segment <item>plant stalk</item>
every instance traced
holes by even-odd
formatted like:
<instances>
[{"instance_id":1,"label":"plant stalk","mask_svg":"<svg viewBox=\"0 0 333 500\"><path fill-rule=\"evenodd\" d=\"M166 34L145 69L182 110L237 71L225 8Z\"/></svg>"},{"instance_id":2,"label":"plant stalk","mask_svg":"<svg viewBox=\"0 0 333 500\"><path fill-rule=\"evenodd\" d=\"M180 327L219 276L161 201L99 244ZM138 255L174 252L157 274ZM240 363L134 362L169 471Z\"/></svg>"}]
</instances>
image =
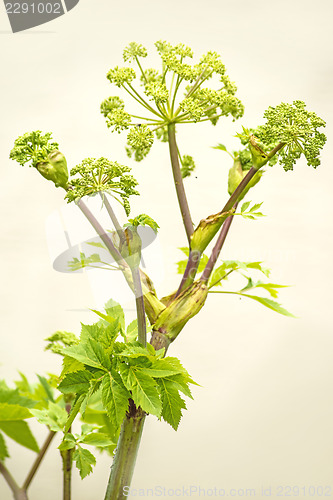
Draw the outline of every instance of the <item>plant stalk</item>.
<instances>
[{"instance_id":1,"label":"plant stalk","mask_svg":"<svg viewBox=\"0 0 333 500\"><path fill-rule=\"evenodd\" d=\"M104 243L110 252L112 256L118 264L126 268L128 265L123 258L118 250L117 250L108 234L106 232L89 209L82 199L79 199L76 203L85 216L93 227Z\"/></svg>"},{"instance_id":2,"label":"plant stalk","mask_svg":"<svg viewBox=\"0 0 333 500\"><path fill-rule=\"evenodd\" d=\"M11 474L4 464L0 460L0 471L12 492L15 500L28 500L28 498L26 490L22 488L20 488Z\"/></svg>"},{"instance_id":3,"label":"plant stalk","mask_svg":"<svg viewBox=\"0 0 333 500\"><path fill-rule=\"evenodd\" d=\"M73 455L74 449L70 449L61 451L60 452L62 458L63 468L63 500L71 500L71 483L72 469ZM71 409L71 404L67 403L65 408L69 416ZM71 428L69 428L68 431L71 432Z\"/></svg>"},{"instance_id":4,"label":"plant stalk","mask_svg":"<svg viewBox=\"0 0 333 500\"><path fill-rule=\"evenodd\" d=\"M219 256L225 241L231 225L234 215L230 215L226 220L223 225L220 233L213 249L211 255L201 276L200 281L207 283L215 265ZM234 208L237 209L237 203L235 203Z\"/></svg>"},{"instance_id":5,"label":"plant stalk","mask_svg":"<svg viewBox=\"0 0 333 500\"><path fill-rule=\"evenodd\" d=\"M71 481L72 463L73 449L68 449L70 450L65 450L60 452L61 454L63 466L63 500L71 500Z\"/></svg>"},{"instance_id":6,"label":"plant stalk","mask_svg":"<svg viewBox=\"0 0 333 500\"><path fill-rule=\"evenodd\" d=\"M143 293L142 288L140 275L140 271L138 267L131 268L133 281L135 298L136 304L137 317L138 331L138 340L142 345L146 346L146 326L145 309Z\"/></svg>"},{"instance_id":7,"label":"plant stalk","mask_svg":"<svg viewBox=\"0 0 333 500\"><path fill-rule=\"evenodd\" d=\"M193 225L188 204L185 191L179 163L178 152L175 133L175 123L168 123L168 132L169 146L170 156L173 174L176 191L179 205L185 229L188 240L190 243L190 238L193 232Z\"/></svg>"},{"instance_id":8,"label":"plant stalk","mask_svg":"<svg viewBox=\"0 0 333 500\"><path fill-rule=\"evenodd\" d=\"M22 489L27 490L38 469L43 458L56 433L55 431L49 431L49 433L42 447L39 452L37 457L30 470L23 484L23 485Z\"/></svg>"},{"instance_id":9,"label":"plant stalk","mask_svg":"<svg viewBox=\"0 0 333 500\"><path fill-rule=\"evenodd\" d=\"M116 452L112 465L108 484L104 500L118 500L127 498L128 494L127 492L129 488L133 474L141 438L146 415L140 408L136 408L134 402L130 400L129 405L129 409L122 424Z\"/></svg>"}]
</instances>

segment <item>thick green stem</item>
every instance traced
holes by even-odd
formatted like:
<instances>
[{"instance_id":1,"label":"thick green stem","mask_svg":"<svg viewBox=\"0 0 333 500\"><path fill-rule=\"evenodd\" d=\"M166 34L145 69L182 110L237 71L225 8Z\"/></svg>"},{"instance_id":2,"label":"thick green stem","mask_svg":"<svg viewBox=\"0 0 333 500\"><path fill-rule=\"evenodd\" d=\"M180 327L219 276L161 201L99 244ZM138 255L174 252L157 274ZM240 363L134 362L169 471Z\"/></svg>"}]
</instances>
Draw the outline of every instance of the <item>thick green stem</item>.
<instances>
[{"instance_id":1,"label":"thick green stem","mask_svg":"<svg viewBox=\"0 0 333 500\"><path fill-rule=\"evenodd\" d=\"M175 130L175 125L172 123L168 125L169 150L174 180L178 201L180 208L182 217L188 240L190 243L190 238L193 232L193 225L187 200L180 168L178 154L178 150L176 141Z\"/></svg>"},{"instance_id":2,"label":"thick green stem","mask_svg":"<svg viewBox=\"0 0 333 500\"><path fill-rule=\"evenodd\" d=\"M130 399L129 410L122 424L116 452L112 465L107 489L104 500L120 500L128 497L128 491L133 474L141 438L146 415L140 408L136 408L134 402Z\"/></svg>"},{"instance_id":3,"label":"thick green stem","mask_svg":"<svg viewBox=\"0 0 333 500\"><path fill-rule=\"evenodd\" d=\"M61 451L60 452L62 458L63 468L63 500L71 500L71 485L72 469L73 455L74 449L70 449ZM67 403L65 407L69 415L72 407L70 403ZM71 428L69 428L68 431L71 432Z\"/></svg>"},{"instance_id":4,"label":"thick green stem","mask_svg":"<svg viewBox=\"0 0 333 500\"><path fill-rule=\"evenodd\" d=\"M71 498L71 481L72 463L73 449L69 449L71 450L67 450L61 451L62 460L63 464L63 500L70 500Z\"/></svg>"}]
</instances>

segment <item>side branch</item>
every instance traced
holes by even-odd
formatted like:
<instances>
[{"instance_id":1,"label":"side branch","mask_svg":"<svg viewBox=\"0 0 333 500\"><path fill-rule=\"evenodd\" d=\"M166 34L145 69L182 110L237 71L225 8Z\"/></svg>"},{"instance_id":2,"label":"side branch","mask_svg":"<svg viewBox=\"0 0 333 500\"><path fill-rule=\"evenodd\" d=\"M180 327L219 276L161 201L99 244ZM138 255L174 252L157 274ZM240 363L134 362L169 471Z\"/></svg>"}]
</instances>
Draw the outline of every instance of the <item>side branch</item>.
<instances>
[{"instance_id":1,"label":"side branch","mask_svg":"<svg viewBox=\"0 0 333 500\"><path fill-rule=\"evenodd\" d=\"M207 283L215 265L219 256L225 241L231 225L234 215L230 215L226 220L223 225L220 233L216 243L212 251L212 253L200 278L200 281ZM234 206L236 211L237 206L237 202Z\"/></svg>"},{"instance_id":2,"label":"side branch","mask_svg":"<svg viewBox=\"0 0 333 500\"><path fill-rule=\"evenodd\" d=\"M26 492L23 488L20 488L11 474L4 464L0 460L0 472L3 476L5 480L12 492L15 500L28 500L28 498Z\"/></svg>"},{"instance_id":3,"label":"side branch","mask_svg":"<svg viewBox=\"0 0 333 500\"><path fill-rule=\"evenodd\" d=\"M187 200L180 168L178 156L178 150L176 141L175 130L175 124L169 124L168 127L169 149L172 168L175 186L179 205L184 225L188 240L190 243L190 238L193 232L193 225Z\"/></svg>"},{"instance_id":4,"label":"side branch","mask_svg":"<svg viewBox=\"0 0 333 500\"><path fill-rule=\"evenodd\" d=\"M24 482L23 487L24 490L27 490L33 478L36 473L45 454L54 437L56 433L55 431L49 431L49 433L42 447L39 452L37 457L31 468Z\"/></svg>"},{"instance_id":5,"label":"side branch","mask_svg":"<svg viewBox=\"0 0 333 500\"><path fill-rule=\"evenodd\" d=\"M123 267L127 269L128 265L114 245L110 237L103 228L89 209L82 199L77 200L77 205L86 217L106 246L117 263Z\"/></svg>"}]
</instances>

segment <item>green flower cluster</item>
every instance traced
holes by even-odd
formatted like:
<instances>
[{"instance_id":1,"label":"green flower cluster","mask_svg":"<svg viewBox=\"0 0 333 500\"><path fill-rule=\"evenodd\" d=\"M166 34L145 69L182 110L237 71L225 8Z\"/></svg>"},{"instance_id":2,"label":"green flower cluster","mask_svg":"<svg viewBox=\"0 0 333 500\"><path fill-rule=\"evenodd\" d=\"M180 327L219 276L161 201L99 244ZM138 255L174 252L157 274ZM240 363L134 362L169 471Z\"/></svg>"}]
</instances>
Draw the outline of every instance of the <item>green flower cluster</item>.
<instances>
[{"instance_id":1,"label":"green flower cluster","mask_svg":"<svg viewBox=\"0 0 333 500\"><path fill-rule=\"evenodd\" d=\"M280 143L285 143L284 147L279 153L279 161L285 170L292 170L296 161L303 153L308 164L316 168L320 163L319 154L326 141L326 136L317 130L321 127L325 127L325 121L319 117L313 112L306 110L305 102L297 100L291 104L287 103L282 103L274 108L270 107L265 111L264 117L268 121L264 125L258 128L258 136L263 142Z\"/></svg>"},{"instance_id":2,"label":"green flower cluster","mask_svg":"<svg viewBox=\"0 0 333 500\"><path fill-rule=\"evenodd\" d=\"M123 58L125 62L127 61L131 61L136 59L139 57L147 57L147 50L140 44L135 43L137 42L132 42L124 49L123 54Z\"/></svg>"},{"instance_id":3,"label":"green flower cluster","mask_svg":"<svg viewBox=\"0 0 333 500\"><path fill-rule=\"evenodd\" d=\"M181 159L181 173L183 178L190 176L193 171L194 171L195 167L195 163L192 156L188 155L183 155L183 156Z\"/></svg>"},{"instance_id":4,"label":"green flower cluster","mask_svg":"<svg viewBox=\"0 0 333 500\"><path fill-rule=\"evenodd\" d=\"M152 146L154 138L153 132L145 125L138 125L138 126L131 128L128 134L127 138L127 142L128 146L126 150L129 157L132 157L133 153L136 161L141 161L149 152Z\"/></svg>"},{"instance_id":5,"label":"green flower cluster","mask_svg":"<svg viewBox=\"0 0 333 500\"><path fill-rule=\"evenodd\" d=\"M161 141L167 141L167 130L169 124L190 123L209 120L214 126L218 121L220 117L231 115L235 120L244 114L243 104L235 95L237 88L227 75L225 67L217 53L210 51L203 55L197 64L190 64L186 61L193 58L193 52L191 48L181 43L173 45L165 41L159 41L154 44L162 61L161 70L142 67L140 59L147 57L147 50L142 45L132 42L123 50L123 57L125 62L137 64L139 82L143 86L141 94L136 88L133 81L136 77L135 71L130 67L116 67L108 72L107 77L111 83L123 88L144 111L139 113L131 114L125 111L123 102L112 97L104 101L101 106L101 111L112 131L119 132L130 127L131 121L137 120L137 128L132 128L128 135L127 146L127 153L137 161L141 161L148 153L153 141L153 132ZM204 88L203 83L214 78L214 88Z\"/></svg>"},{"instance_id":6,"label":"green flower cluster","mask_svg":"<svg viewBox=\"0 0 333 500\"><path fill-rule=\"evenodd\" d=\"M51 142L52 137L51 133L42 134L40 130L26 133L16 139L14 143L14 146L10 153L10 159L17 161L20 165L24 166L27 162L31 166L36 168L38 163L48 161L48 154L53 151L58 150L59 146L57 142Z\"/></svg>"},{"instance_id":7,"label":"green flower cluster","mask_svg":"<svg viewBox=\"0 0 333 500\"><path fill-rule=\"evenodd\" d=\"M113 131L117 131L119 133L123 130L128 128L131 122L131 117L128 113L124 111L124 102L117 96L112 96L104 100L101 104L101 112L105 117L109 128L113 127Z\"/></svg>"},{"instance_id":8,"label":"green flower cluster","mask_svg":"<svg viewBox=\"0 0 333 500\"><path fill-rule=\"evenodd\" d=\"M130 83L136 78L136 74L134 70L133 69L128 67L124 67L120 68L118 66L113 69L110 69L107 75L108 80L109 79L110 83L114 83L116 86L120 87L124 85L126 83Z\"/></svg>"},{"instance_id":9,"label":"green flower cluster","mask_svg":"<svg viewBox=\"0 0 333 500\"><path fill-rule=\"evenodd\" d=\"M131 169L116 162L112 162L103 157L98 159L92 158L86 158L78 165L71 170L71 176L79 175L80 176L71 180L70 187L65 198L70 202L74 201L85 196L90 196L102 191L108 192L123 205L127 215L130 213L129 196L140 194L133 188L138 184L134 177L127 174ZM120 201L117 195L123 200Z\"/></svg>"}]
</instances>

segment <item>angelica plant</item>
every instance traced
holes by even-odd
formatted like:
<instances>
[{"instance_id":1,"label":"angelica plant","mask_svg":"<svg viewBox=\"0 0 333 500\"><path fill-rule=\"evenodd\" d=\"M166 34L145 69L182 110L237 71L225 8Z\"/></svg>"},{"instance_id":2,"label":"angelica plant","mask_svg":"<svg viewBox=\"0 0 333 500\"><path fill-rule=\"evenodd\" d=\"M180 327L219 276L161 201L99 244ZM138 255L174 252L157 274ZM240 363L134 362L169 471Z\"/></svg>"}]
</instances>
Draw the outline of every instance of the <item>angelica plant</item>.
<instances>
[{"instance_id":1,"label":"angelica plant","mask_svg":"<svg viewBox=\"0 0 333 500\"><path fill-rule=\"evenodd\" d=\"M142 245L139 228L147 225L155 233L161 228L148 214L138 214L121 225L114 211L114 202L121 203L128 218L130 211L130 197L140 194L130 168L105 157L85 159L68 172L66 158L50 133L32 132L17 138L9 157L22 165L30 165L49 181L64 189L66 202L76 204L95 230L100 240L89 243L95 247L90 256L82 252L68 264L69 269L75 270L87 267L102 267L122 273L134 296L137 319L126 326L123 308L111 299L102 311L95 311L99 320L91 325L82 325L80 337L61 330L48 337L46 347L64 358L60 377L52 377L52 383L40 378L46 399L31 396L32 390L18 383L15 395L4 385L5 396L0 392L9 415L23 423L25 440L0 420L0 430L39 454L25 484L19 488L3 462L8 455L4 439L0 432L0 470L17 500L27 500L27 489L55 433L60 432L63 437L59 448L64 466L64 500L71 499L71 469L74 461L82 478L92 472L96 457L85 446L93 446L106 451L113 456L111 471L106 487L105 500L124 499L132 477L145 419L149 414L165 421L177 431L186 403L184 397L192 397L190 387L195 382L176 357L167 355L168 349L185 327L204 307L210 293L232 294L248 298L285 316L293 316L275 300L282 285L267 280L270 272L260 261L248 262L220 260L220 254L235 216L251 220L264 216L261 202L247 201L240 203L263 177L264 167L279 164L289 171L303 154L309 165L315 168L320 164L320 152L327 139L321 130L326 123L314 113L307 110L304 102L282 103L263 112L263 123L254 128L239 127L240 150L230 153L222 143L214 147L230 155L232 162L226 187L227 199L218 213L205 216L194 225L192 219L183 180L195 170L195 162L191 155L181 153L177 140L177 127L209 121L216 127L221 118L236 120L243 116L244 106L236 95L236 87L227 74L225 66L216 52L208 52L193 64L193 51L183 44L173 45L160 40L155 46L162 62L157 69L146 66L147 49L134 41L124 49L123 60L128 65L111 68L106 77L119 90L128 94L128 102L115 95L103 100L101 110L108 128L117 133L127 132L126 150L129 157L140 162L149 154L155 139L168 143L171 169L188 246L181 249L187 258L177 264L181 277L178 288L165 297L159 297L149 276L140 268ZM110 231L103 226L86 205L85 197L99 195L114 228ZM28 429L25 419L33 416L52 433L41 450ZM245 279L242 288L228 287L236 274ZM80 418L83 423L80 434L72 430ZM99 254L101 250L110 256L112 264ZM215 239L212 250L207 254L207 247Z\"/></svg>"}]
</instances>

